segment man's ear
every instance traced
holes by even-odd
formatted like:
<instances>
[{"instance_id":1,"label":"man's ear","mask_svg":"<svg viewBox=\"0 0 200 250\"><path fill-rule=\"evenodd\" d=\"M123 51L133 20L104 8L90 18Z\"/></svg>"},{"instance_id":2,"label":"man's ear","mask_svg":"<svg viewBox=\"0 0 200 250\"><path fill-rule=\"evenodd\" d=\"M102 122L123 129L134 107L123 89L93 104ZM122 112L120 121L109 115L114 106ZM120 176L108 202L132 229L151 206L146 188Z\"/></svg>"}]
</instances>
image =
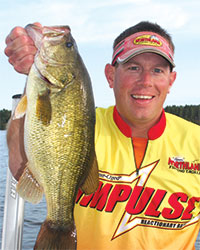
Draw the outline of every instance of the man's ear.
<instances>
[{"instance_id":1,"label":"man's ear","mask_svg":"<svg viewBox=\"0 0 200 250\"><path fill-rule=\"evenodd\" d=\"M176 79L176 77L177 73L174 71L170 73L170 81L169 86L168 93L170 93L170 90L173 85L173 84Z\"/></svg>"},{"instance_id":2,"label":"man's ear","mask_svg":"<svg viewBox=\"0 0 200 250\"><path fill-rule=\"evenodd\" d=\"M115 67L110 64L106 64L105 69L105 75L111 89L112 87L113 89L114 81L114 77Z\"/></svg>"}]
</instances>

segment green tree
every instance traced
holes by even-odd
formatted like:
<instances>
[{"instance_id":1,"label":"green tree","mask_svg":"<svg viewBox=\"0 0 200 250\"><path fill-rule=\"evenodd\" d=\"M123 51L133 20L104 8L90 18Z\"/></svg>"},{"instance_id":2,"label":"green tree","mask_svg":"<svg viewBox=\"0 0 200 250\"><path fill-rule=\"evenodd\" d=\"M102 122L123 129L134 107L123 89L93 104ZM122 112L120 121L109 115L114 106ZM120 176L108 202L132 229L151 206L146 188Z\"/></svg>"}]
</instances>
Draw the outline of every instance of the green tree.
<instances>
[{"instance_id":1,"label":"green tree","mask_svg":"<svg viewBox=\"0 0 200 250\"><path fill-rule=\"evenodd\" d=\"M0 130L4 130L6 129L6 125L11 115L11 111L4 109L2 110L0 110Z\"/></svg>"},{"instance_id":2,"label":"green tree","mask_svg":"<svg viewBox=\"0 0 200 250\"><path fill-rule=\"evenodd\" d=\"M173 105L171 106L167 106L165 109L165 111L170 113L181 117L187 120L200 125L200 105L191 105L179 106Z\"/></svg>"}]
</instances>

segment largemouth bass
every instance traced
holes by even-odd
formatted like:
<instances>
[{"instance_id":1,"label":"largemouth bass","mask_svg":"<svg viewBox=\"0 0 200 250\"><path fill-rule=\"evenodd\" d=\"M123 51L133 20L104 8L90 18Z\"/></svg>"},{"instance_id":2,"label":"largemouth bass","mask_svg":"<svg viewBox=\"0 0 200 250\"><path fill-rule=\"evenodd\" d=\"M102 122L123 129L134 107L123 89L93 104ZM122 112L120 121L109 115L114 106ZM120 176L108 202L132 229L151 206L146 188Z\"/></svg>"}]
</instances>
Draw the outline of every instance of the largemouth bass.
<instances>
[{"instance_id":1,"label":"largemouth bass","mask_svg":"<svg viewBox=\"0 0 200 250\"><path fill-rule=\"evenodd\" d=\"M28 161L27 165L19 181L17 188L20 195L25 199L33 203L38 203L41 199L44 192L47 205L47 215L46 219L42 225L35 244L35 249L76 249L76 231L73 212L76 197L79 187L87 194L92 193L98 188L98 170L94 146L95 108L90 78L82 60L78 52L75 41L72 37L69 26L57 27L47 27L39 28L34 25L28 25L26 29L38 48L38 52L33 65L27 79L26 93L15 110L15 118L20 118L26 111L24 130L24 143Z\"/></svg>"}]
</instances>

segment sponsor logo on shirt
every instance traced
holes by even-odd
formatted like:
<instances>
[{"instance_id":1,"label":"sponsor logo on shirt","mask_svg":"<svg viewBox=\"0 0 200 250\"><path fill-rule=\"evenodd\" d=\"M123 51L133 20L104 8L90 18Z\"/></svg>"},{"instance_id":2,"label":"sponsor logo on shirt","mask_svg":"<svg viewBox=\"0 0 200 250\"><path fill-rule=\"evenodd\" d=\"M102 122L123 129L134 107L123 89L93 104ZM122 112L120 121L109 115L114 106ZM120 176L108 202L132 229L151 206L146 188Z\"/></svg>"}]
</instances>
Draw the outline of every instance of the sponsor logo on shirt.
<instances>
[{"instance_id":1,"label":"sponsor logo on shirt","mask_svg":"<svg viewBox=\"0 0 200 250\"><path fill-rule=\"evenodd\" d=\"M184 157L179 156L175 156L173 157L169 157L168 163L169 169L176 170L179 172L183 173L192 174L199 174L200 176L200 165L199 160L194 160L193 162L189 162L184 159Z\"/></svg>"},{"instance_id":2,"label":"sponsor logo on shirt","mask_svg":"<svg viewBox=\"0 0 200 250\"><path fill-rule=\"evenodd\" d=\"M147 181L159 162L159 160L140 169L139 174L134 171L129 175L117 175L106 172L100 171L99 175L100 177L100 184L98 189L94 194L88 195L84 195L82 191L79 190L76 201L80 206L95 209L100 212L112 213L120 204L124 203L124 209L121 215L118 219L119 221L113 234L111 240L113 240L128 232L138 226L152 227L157 228L179 230L188 226L194 223L197 223L200 218L199 209L197 206L200 206L200 197L191 197L187 194L183 192L176 192L169 194L167 190L146 186ZM183 159L180 160L169 158L169 164L171 166L177 162L184 162ZM193 166L189 164L190 167ZM136 185L131 185L133 183Z\"/></svg>"}]
</instances>

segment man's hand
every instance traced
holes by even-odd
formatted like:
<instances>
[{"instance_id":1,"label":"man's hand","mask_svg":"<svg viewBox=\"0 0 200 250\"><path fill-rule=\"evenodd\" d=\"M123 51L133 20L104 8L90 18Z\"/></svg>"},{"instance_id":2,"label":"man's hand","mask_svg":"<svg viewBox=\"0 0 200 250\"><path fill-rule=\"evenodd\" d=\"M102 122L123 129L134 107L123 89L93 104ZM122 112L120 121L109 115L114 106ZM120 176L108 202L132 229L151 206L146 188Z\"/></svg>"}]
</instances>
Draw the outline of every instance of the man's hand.
<instances>
[{"instance_id":1,"label":"man's hand","mask_svg":"<svg viewBox=\"0 0 200 250\"><path fill-rule=\"evenodd\" d=\"M6 56L8 56L8 60L13 66L16 71L23 74L28 74L33 63L35 54L36 54L37 50L32 39L29 37L25 29L21 27L15 27L15 28L11 30L10 34L7 37L5 41L7 46L6 47L4 53L5 51ZM40 28L41 27L41 23L35 23L36 26L37 24Z\"/></svg>"}]
</instances>

